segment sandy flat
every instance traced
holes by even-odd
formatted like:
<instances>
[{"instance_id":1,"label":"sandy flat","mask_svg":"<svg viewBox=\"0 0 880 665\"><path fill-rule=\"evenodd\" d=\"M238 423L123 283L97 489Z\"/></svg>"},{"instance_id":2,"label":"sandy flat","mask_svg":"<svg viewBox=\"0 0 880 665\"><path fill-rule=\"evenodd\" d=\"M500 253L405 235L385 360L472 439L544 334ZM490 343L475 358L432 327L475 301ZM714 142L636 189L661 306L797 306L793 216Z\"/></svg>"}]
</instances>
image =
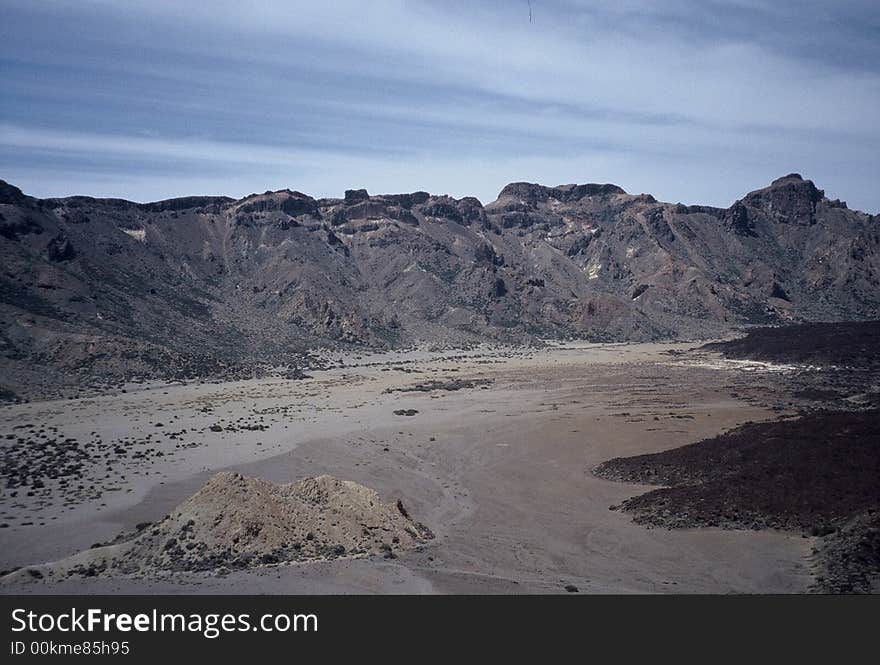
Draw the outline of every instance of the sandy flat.
<instances>
[{"instance_id":1,"label":"sandy flat","mask_svg":"<svg viewBox=\"0 0 880 665\"><path fill-rule=\"evenodd\" d=\"M66 438L100 437L105 445L124 438L154 452L105 465L105 459L90 461L92 478L102 478L94 497L65 502L0 492L0 568L38 564L66 557L144 521L158 520L218 470L233 470L281 483L326 473L373 487L387 500L402 498L412 514L438 535L429 546L391 560L371 558L276 566L218 576L195 574L157 579L73 579L59 583L31 582L4 587L7 592L357 593L509 593L560 592L572 584L582 592L801 592L811 582L805 559L813 540L789 534L765 532L645 529L610 507L644 488L605 481L591 475L592 467L612 457L659 451L705 438L749 420L761 420L779 415L738 397L751 381L750 373L734 366L703 366L668 355L690 344L568 345L542 350L477 349L466 352L413 352L337 357L343 364L299 381L268 379L218 384L171 385L104 397L7 406L0 410L0 445L11 445L6 435L22 432L25 424L51 425ZM489 382L455 391L398 392L425 381L456 379ZM395 410L417 410L414 416L393 415Z\"/></svg>"}]
</instances>

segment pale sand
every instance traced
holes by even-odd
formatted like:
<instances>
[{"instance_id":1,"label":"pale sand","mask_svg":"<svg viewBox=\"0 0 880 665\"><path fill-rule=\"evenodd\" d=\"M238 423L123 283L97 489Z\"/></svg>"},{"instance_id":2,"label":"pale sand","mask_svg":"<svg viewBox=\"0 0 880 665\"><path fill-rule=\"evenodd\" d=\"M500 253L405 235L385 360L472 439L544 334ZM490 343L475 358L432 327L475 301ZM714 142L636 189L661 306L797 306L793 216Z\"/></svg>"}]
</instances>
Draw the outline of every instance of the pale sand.
<instances>
[{"instance_id":1,"label":"pale sand","mask_svg":"<svg viewBox=\"0 0 880 665\"><path fill-rule=\"evenodd\" d=\"M362 559L279 566L218 576L192 575L163 580L89 579L7 585L3 592L413 593L560 592L570 583L583 592L803 592L811 581L805 560L813 540L789 534L711 529L678 531L643 528L610 507L646 488L596 479L589 469L609 458L669 449L710 436L748 420L766 419L776 415L730 396L749 386L749 372L679 362L664 352L689 348L691 344L569 345L547 350L517 351L484 349L463 353L412 352L345 358L346 367L320 372L303 381L259 380L213 385L166 386L123 395L12 406L0 409L0 434L23 422L53 423L68 437L100 431L105 437L156 434L155 421L166 423L166 429L200 428L260 412L269 428L265 431L203 432L183 437L205 445L180 450L164 438L155 446L172 454L144 466L150 475L127 474L119 489L69 511L57 506L34 512L36 526L0 529L0 568L58 560L145 521L158 520L219 469L233 470L281 483L326 473L374 488L387 500L402 498L413 516L433 529L438 538L420 552L403 553L396 560ZM494 379L494 384L451 392L384 392L430 379ZM6 515L30 512L9 506L26 498L11 499L4 489L0 501ZM418 409L416 417L392 415L396 409Z\"/></svg>"}]
</instances>

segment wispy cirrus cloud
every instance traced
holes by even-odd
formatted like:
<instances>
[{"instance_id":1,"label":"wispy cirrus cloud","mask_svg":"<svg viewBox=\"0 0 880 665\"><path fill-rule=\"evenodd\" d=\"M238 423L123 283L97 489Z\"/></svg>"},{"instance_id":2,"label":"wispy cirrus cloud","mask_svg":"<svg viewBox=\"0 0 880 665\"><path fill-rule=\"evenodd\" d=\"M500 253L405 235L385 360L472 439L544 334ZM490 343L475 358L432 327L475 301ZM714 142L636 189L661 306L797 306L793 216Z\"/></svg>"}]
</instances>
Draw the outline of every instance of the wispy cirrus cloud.
<instances>
[{"instance_id":1,"label":"wispy cirrus cloud","mask_svg":"<svg viewBox=\"0 0 880 665\"><path fill-rule=\"evenodd\" d=\"M798 170L856 206L877 211L880 136L875 117L880 104L880 13L870 2L804 3L799 12L756 0L729 2L533 1L534 19L530 24L525 2L216 2L207 13L198 4L160 1L118 3L95 0L85 3L5 3L0 52L7 94L0 100L0 167L3 176L38 194L105 193L134 198L164 198L186 185L235 195L272 186L290 186L321 195L338 195L344 187L365 185L376 190L428 189L491 198L505 182L517 179L556 182L607 180L666 199L729 204L735 197L786 171ZM823 30L805 29L812 21L822 21Z\"/></svg>"}]
</instances>

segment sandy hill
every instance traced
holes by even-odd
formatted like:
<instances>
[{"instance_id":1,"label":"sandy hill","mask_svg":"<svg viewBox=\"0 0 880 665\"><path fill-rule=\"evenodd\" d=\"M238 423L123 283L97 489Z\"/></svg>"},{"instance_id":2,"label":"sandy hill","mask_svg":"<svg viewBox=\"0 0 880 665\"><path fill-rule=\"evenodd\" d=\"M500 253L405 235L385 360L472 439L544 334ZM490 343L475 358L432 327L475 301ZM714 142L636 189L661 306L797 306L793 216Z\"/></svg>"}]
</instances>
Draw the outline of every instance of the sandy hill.
<instances>
[{"instance_id":1,"label":"sandy hill","mask_svg":"<svg viewBox=\"0 0 880 665\"><path fill-rule=\"evenodd\" d=\"M121 536L112 544L99 546L58 563L17 571L18 576L92 576L106 574L127 575L225 571L273 564L365 556L396 557L397 553L415 548L434 537L429 528L411 519L401 501L385 502L373 489L326 475L281 485L235 473L222 472L214 476L195 494L175 508L173 512L157 523L140 525L135 533Z\"/></svg>"}]
</instances>

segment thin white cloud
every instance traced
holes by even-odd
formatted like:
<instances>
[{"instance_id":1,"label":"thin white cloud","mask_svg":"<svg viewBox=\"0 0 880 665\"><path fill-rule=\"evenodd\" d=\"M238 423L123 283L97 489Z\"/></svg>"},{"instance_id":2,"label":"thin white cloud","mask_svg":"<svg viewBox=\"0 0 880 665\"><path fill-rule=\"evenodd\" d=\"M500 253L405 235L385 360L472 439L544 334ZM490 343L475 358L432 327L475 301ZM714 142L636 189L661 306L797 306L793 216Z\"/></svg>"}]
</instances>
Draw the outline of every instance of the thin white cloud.
<instances>
[{"instance_id":1,"label":"thin white cloud","mask_svg":"<svg viewBox=\"0 0 880 665\"><path fill-rule=\"evenodd\" d=\"M194 4L157 0L26 3L9 0L8 7L41 14L40 29L71 30L49 48L30 48L26 40L2 47L2 55L30 61L60 78L41 80L25 68L10 76L9 98L41 97L51 101L38 123L22 116L2 119L0 142L22 156L58 155L57 174L80 155L119 162L167 162L167 180L145 168L109 179L110 167L92 163L91 177L126 188L116 195L157 197L178 192L180 183L231 192L291 185L320 195L363 184L378 190L427 189L491 197L507 180L610 180L666 198L722 204L784 172L798 169L864 207L877 207L880 83L877 67L843 67L839 61L798 55L814 31L777 31L789 9L764 1L651 3L646 0L536 1L533 24L513 2L467 3L393 1L316 3L216 1L209 12ZM40 169L0 157L0 165L35 179ZM93 123L82 113L75 124L59 113L64 107L96 109ZM877 18L856 1L839 5L849 15L865 14L867 27ZM146 135L117 108L156 109L139 117ZM821 18L834 11L809 0L804 11ZM730 30L714 29L719 14L730 17ZM190 175L198 161L212 177ZM77 170L69 182L83 182Z\"/></svg>"},{"instance_id":2,"label":"thin white cloud","mask_svg":"<svg viewBox=\"0 0 880 665\"><path fill-rule=\"evenodd\" d=\"M316 3L262 2L246 3L218 0L207 15L193 5L165 0L119 4L109 3L106 11L141 12L155 21L176 21L233 36L236 45L249 44L242 59L282 64L302 55L297 42L319 42L332 57L311 63L316 72L351 68L371 75L417 81L431 80L546 103L569 103L677 115L722 126L761 124L819 130L834 123L859 130L874 123L875 108L880 107L880 75L868 72L848 72L772 52L752 42L724 40L682 41L678 34L658 30L649 37L600 21L601 17L584 19L575 29L552 19L536 24L522 21L506 2L490 14L462 7L393 1ZM185 47L204 54L216 53L216 43L197 41ZM644 12L643 3L634 3L634 8Z\"/></svg>"}]
</instances>

